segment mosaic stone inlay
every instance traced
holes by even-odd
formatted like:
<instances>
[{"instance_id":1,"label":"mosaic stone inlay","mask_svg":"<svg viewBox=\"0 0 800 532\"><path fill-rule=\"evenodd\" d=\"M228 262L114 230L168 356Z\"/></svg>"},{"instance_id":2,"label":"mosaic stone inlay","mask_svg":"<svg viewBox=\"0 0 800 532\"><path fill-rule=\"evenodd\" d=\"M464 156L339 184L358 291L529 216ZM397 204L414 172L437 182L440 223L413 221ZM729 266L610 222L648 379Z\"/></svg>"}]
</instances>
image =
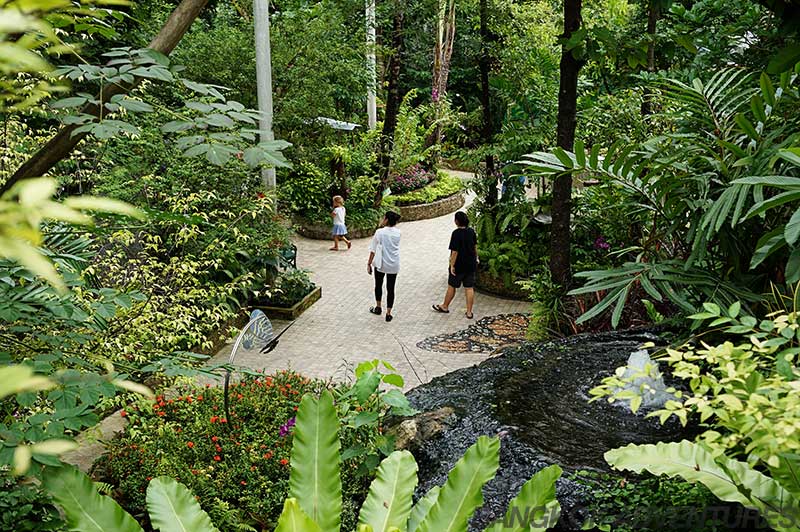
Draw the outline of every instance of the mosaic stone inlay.
<instances>
[{"instance_id":1,"label":"mosaic stone inlay","mask_svg":"<svg viewBox=\"0 0 800 532\"><path fill-rule=\"evenodd\" d=\"M453 353L492 353L498 349L517 344L524 340L529 323L529 318L523 314L504 314L483 318L467 328L450 334L445 334L426 338L417 344L418 348L430 351Z\"/></svg>"}]
</instances>

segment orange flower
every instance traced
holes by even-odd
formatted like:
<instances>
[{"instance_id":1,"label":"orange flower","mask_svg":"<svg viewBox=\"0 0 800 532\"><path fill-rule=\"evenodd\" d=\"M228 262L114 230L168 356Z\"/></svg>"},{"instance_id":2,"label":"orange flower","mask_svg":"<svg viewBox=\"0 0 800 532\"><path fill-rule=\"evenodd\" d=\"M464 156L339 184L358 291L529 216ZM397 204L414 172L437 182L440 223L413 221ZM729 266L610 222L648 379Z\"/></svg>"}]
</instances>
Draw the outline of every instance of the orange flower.
<instances>
[{"instance_id":1,"label":"orange flower","mask_svg":"<svg viewBox=\"0 0 800 532\"><path fill-rule=\"evenodd\" d=\"M289 460L284 458L280 460L280 463L285 466L286 465L288 465L289 461Z\"/></svg>"},{"instance_id":2,"label":"orange flower","mask_svg":"<svg viewBox=\"0 0 800 532\"><path fill-rule=\"evenodd\" d=\"M219 462L220 460L221 462L221 457L219 455L215 455L213 458L214 460Z\"/></svg>"},{"instance_id":3,"label":"orange flower","mask_svg":"<svg viewBox=\"0 0 800 532\"><path fill-rule=\"evenodd\" d=\"M274 454L270 451L266 453L262 456L266 459L271 459L273 455Z\"/></svg>"},{"instance_id":4,"label":"orange flower","mask_svg":"<svg viewBox=\"0 0 800 532\"><path fill-rule=\"evenodd\" d=\"M192 441L188 441L190 442L187 442L187 447L192 448L194 447L194 443Z\"/></svg>"},{"instance_id":5,"label":"orange flower","mask_svg":"<svg viewBox=\"0 0 800 532\"><path fill-rule=\"evenodd\" d=\"M122 418L127 417L127 412L125 410L121 410L120 414Z\"/></svg>"}]
</instances>

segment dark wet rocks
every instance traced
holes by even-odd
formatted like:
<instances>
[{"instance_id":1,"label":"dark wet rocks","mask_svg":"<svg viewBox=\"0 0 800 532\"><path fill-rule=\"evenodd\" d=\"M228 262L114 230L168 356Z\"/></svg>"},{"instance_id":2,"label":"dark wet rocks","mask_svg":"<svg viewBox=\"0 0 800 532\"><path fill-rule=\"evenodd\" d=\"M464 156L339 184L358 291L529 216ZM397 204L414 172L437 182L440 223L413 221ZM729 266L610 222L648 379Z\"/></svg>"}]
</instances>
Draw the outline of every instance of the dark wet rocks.
<instances>
[{"instance_id":1,"label":"dark wet rocks","mask_svg":"<svg viewBox=\"0 0 800 532\"><path fill-rule=\"evenodd\" d=\"M674 426L662 427L655 421L603 402L588 403L588 391L625 362L630 354L646 342L659 342L658 337L648 332L627 331L592 335L582 335L544 344L525 343L472 367L461 369L438 378L409 392L408 397L414 406L424 412L453 409L441 431L425 439L414 434L412 448L419 464L419 496L435 485L442 485L454 464L480 435L501 436L500 467L496 476L484 489L485 504L474 516L469 530L483 530L488 523L503 516L509 502L532 475L549 464L559 464L566 472L557 487L557 495L563 509L559 530L578 530L586 516L582 510L584 488L567 478L571 472L581 469L606 469L601 453L631 441L640 443L680 438L682 432Z\"/></svg>"}]
</instances>

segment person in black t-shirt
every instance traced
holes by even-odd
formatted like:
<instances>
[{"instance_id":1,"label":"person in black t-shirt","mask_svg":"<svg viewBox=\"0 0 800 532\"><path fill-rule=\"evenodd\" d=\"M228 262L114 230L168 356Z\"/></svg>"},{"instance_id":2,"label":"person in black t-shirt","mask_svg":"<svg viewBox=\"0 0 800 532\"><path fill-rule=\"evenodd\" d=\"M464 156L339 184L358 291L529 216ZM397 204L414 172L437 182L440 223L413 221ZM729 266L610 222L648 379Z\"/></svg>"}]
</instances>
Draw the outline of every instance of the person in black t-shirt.
<instances>
[{"instance_id":1,"label":"person in black t-shirt","mask_svg":"<svg viewBox=\"0 0 800 532\"><path fill-rule=\"evenodd\" d=\"M466 299L466 311L465 316L469 319L473 319L474 289L478 261L477 244L477 236L474 230L469 227L469 220L465 212L460 211L455 213L455 223L457 227L452 233L449 247L450 251L448 278L448 287L442 304L434 304L432 308L436 311L442 313L449 313L449 306L455 296L457 288L464 286Z\"/></svg>"}]
</instances>

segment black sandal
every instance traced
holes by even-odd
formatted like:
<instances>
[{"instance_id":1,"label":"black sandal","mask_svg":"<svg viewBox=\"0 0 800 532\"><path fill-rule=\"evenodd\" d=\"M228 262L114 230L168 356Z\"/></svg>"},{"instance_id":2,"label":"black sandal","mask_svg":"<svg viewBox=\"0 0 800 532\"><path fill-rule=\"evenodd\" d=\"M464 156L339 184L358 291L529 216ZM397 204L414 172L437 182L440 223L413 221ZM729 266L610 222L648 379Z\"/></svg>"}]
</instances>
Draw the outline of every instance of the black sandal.
<instances>
[{"instance_id":1,"label":"black sandal","mask_svg":"<svg viewBox=\"0 0 800 532\"><path fill-rule=\"evenodd\" d=\"M369 312L376 315L381 315L382 311L381 307L370 307Z\"/></svg>"},{"instance_id":2,"label":"black sandal","mask_svg":"<svg viewBox=\"0 0 800 532\"><path fill-rule=\"evenodd\" d=\"M465 313L465 317L470 320L474 318L474 314L472 313Z\"/></svg>"},{"instance_id":3,"label":"black sandal","mask_svg":"<svg viewBox=\"0 0 800 532\"><path fill-rule=\"evenodd\" d=\"M436 304L434 304L435 305L432 305L433 310L434 310L439 313L448 313L451 312L447 309L442 308L440 305Z\"/></svg>"},{"instance_id":4,"label":"black sandal","mask_svg":"<svg viewBox=\"0 0 800 532\"><path fill-rule=\"evenodd\" d=\"M393 315L391 314L386 314L385 319L386 322L391 322L393 318Z\"/></svg>"}]
</instances>

